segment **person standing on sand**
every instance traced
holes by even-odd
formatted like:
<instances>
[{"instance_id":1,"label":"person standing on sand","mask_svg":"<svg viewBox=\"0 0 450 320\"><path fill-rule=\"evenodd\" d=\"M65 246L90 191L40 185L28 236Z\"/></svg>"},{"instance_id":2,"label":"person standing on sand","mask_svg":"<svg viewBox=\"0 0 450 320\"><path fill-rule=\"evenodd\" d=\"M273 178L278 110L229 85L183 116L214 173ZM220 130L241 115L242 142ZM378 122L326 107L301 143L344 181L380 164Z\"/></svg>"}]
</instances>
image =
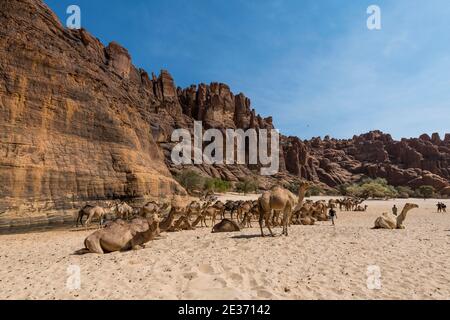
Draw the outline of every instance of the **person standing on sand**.
<instances>
[{"instance_id":1,"label":"person standing on sand","mask_svg":"<svg viewBox=\"0 0 450 320\"><path fill-rule=\"evenodd\" d=\"M329 215L332 222L332 225L335 226L335 219L337 219L337 214L334 208L332 207L329 212Z\"/></svg>"},{"instance_id":2,"label":"person standing on sand","mask_svg":"<svg viewBox=\"0 0 450 320\"><path fill-rule=\"evenodd\" d=\"M392 209L392 211L395 217L396 216L398 215L398 209L395 204Z\"/></svg>"}]
</instances>

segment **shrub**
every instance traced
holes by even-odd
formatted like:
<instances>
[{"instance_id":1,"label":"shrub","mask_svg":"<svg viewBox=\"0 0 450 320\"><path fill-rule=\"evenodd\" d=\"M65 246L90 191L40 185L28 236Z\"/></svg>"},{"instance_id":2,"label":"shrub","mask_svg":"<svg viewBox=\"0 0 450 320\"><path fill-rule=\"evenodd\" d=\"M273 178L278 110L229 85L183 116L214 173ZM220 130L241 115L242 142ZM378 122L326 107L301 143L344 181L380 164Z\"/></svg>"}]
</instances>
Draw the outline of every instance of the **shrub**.
<instances>
[{"instance_id":1,"label":"shrub","mask_svg":"<svg viewBox=\"0 0 450 320\"><path fill-rule=\"evenodd\" d=\"M230 182L219 179L206 179L204 186L204 188L206 191L210 191L224 193L230 190L231 189L231 185Z\"/></svg>"},{"instance_id":2,"label":"shrub","mask_svg":"<svg viewBox=\"0 0 450 320\"><path fill-rule=\"evenodd\" d=\"M176 176L176 180L190 193L197 190L203 190L204 188L205 180L200 174L195 171L191 170L185 170L187 171L183 171Z\"/></svg>"},{"instance_id":3,"label":"shrub","mask_svg":"<svg viewBox=\"0 0 450 320\"><path fill-rule=\"evenodd\" d=\"M404 186L398 186L396 189L398 193L398 197L401 198L405 199L416 196L415 195L415 193L410 187Z\"/></svg>"},{"instance_id":4,"label":"shrub","mask_svg":"<svg viewBox=\"0 0 450 320\"><path fill-rule=\"evenodd\" d=\"M419 197L423 197L424 199L431 198L434 196L436 191L433 186L425 185L421 186L416 190L416 192Z\"/></svg>"},{"instance_id":5,"label":"shrub","mask_svg":"<svg viewBox=\"0 0 450 320\"><path fill-rule=\"evenodd\" d=\"M320 196L323 192L323 189L321 187L314 185L308 189L306 193L306 197L316 196Z\"/></svg>"},{"instance_id":6,"label":"shrub","mask_svg":"<svg viewBox=\"0 0 450 320\"><path fill-rule=\"evenodd\" d=\"M237 192L246 194L252 192L257 192L258 190L258 182L252 179L247 179L245 180L237 183L235 188Z\"/></svg>"},{"instance_id":7,"label":"shrub","mask_svg":"<svg viewBox=\"0 0 450 320\"><path fill-rule=\"evenodd\" d=\"M338 186L338 190L339 194L343 196L347 196L349 195L348 192L348 188L352 185L348 184L343 184Z\"/></svg>"},{"instance_id":8,"label":"shrub","mask_svg":"<svg viewBox=\"0 0 450 320\"><path fill-rule=\"evenodd\" d=\"M355 184L347 185L343 185L339 187L341 194L345 196L349 196L361 198L393 198L398 196L398 191L392 186L388 184L387 180L379 178L377 179L365 179L359 183Z\"/></svg>"}]
</instances>

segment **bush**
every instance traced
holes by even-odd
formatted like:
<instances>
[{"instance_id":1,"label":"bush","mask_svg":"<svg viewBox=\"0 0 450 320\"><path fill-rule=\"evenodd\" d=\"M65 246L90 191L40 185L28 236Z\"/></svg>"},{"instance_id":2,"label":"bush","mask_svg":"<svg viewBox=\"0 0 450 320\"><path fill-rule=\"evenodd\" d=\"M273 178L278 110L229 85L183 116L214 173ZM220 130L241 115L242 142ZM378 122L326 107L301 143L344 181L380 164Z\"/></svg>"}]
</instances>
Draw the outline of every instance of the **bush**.
<instances>
[{"instance_id":1,"label":"bush","mask_svg":"<svg viewBox=\"0 0 450 320\"><path fill-rule=\"evenodd\" d=\"M314 185L308 189L306 193L306 197L316 196L320 196L323 192L323 189L321 187Z\"/></svg>"},{"instance_id":2,"label":"bush","mask_svg":"<svg viewBox=\"0 0 450 320\"><path fill-rule=\"evenodd\" d=\"M346 185L342 185L339 189L344 196L348 196L367 199L368 198L393 198L397 197L399 193L393 186L389 185L385 179L377 178L379 179L366 179L361 182L356 184Z\"/></svg>"},{"instance_id":3,"label":"bush","mask_svg":"<svg viewBox=\"0 0 450 320\"><path fill-rule=\"evenodd\" d=\"M199 191L203 190L204 188L205 179L198 173L196 171L190 170L186 170L188 171L183 171L176 176L176 179L188 192Z\"/></svg>"},{"instance_id":4,"label":"bush","mask_svg":"<svg viewBox=\"0 0 450 320\"><path fill-rule=\"evenodd\" d=\"M348 188L352 185L348 184L343 184L338 186L338 190L339 194L343 196L347 196L349 195L348 192Z\"/></svg>"},{"instance_id":5,"label":"bush","mask_svg":"<svg viewBox=\"0 0 450 320\"><path fill-rule=\"evenodd\" d=\"M295 181L295 182L287 184L284 185L284 188L295 194L298 194L299 190L299 186L300 186L299 182Z\"/></svg>"},{"instance_id":6,"label":"bush","mask_svg":"<svg viewBox=\"0 0 450 320\"><path fill-rule=\"evenodd\" d=\"M401 198L405 199L410 198L415 196L415 192L409 187L405 186L398 186L396 189L398 193L398 197Z\"/></svg>"},{"instance_id":7,"label":"bush","mask_svg":"<svg viewBox=\"0 0 450 320\"><path fill-rule=\"evenodd\" d=\"M247 179L243 181L236 184L236 188L235 186L237 192L246 194L252 192L257 192L258 190L258 185L257 181L251 179Z\"/></svg>"},{"instance_id":8,"label":"bush","mask_svg":"<svg viewBox=\"0 0 450 320\"><path fill-rule=\"evenodd\" d=\"M416 193L418 197L423 197L424 199L431 198L434 196L436 191L433 186L425 185L421 186L416 190Z\"/></svg>"},{"instance_id":9,"label":"bush","mask_svg":"<svg viewBox=\"0 0 450 320\"><path fill-rule=\"evenodd\" d=\"M230 182L219 179L206 179L204 186L205 191L210 191L223 193L228 192L231 188L231 186Z\"/></svg>"}]
</instances>

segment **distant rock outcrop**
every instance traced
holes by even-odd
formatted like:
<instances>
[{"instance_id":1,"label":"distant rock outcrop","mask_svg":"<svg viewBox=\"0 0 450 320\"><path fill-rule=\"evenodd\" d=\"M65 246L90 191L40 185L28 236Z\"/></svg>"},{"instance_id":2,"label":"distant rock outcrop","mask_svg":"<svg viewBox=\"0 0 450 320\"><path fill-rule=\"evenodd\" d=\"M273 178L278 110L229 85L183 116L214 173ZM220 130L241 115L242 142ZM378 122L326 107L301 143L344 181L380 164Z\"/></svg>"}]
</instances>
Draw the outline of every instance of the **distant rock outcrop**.
<instances>
[{"instance_id":1,"label":"distant rock outcrop","mask_svg":"<svg viewBox=\"0 0 450 320\"><path fill-rule=\"evenodd\" d=\"M403 139L399 141L393 140L391 136L378 131L374 131L363 135L356 136L352 139L347 140L325 139L316 138L305 142L305 147L311 160L307 161L306 167L302 172L312 172L314 175L302 174L306 178L324 182L329 186L334 187L342 183L355 181L362 176L374 178L380 177L387 179L389 183L395 186L409 186L413 188L423 185L432 185L437 191L448 190L450 177L450 142L448 136L443 141L436 132L431 138L427 135L423 135L419 138ZM307 164L314 163L312 168ZM291 172L296 174L298 170Z\"/></svg>"}]
</instances>

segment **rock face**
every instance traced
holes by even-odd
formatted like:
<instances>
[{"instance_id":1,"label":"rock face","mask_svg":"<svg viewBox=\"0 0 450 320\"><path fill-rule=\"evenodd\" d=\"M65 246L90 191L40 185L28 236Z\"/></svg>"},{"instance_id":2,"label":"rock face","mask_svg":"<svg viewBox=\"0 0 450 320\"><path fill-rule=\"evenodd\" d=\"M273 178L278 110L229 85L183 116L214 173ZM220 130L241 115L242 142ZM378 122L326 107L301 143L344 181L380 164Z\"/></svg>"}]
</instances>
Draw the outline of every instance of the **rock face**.
<instances>
[{"instance_id":1,"label":"rock face","mask_svg":"<svg viewBox=\"0 0 450 320\"><path fill-rule=\"evenodd\" d=\"M178 88L169 72L164 70L158 75L148 73L133 66L131 57L127 50L114 42L105 46L85 30L69 30L63 27L53 12L39 0L2 0L0 6L0 227L72 220L73 212L87 202L120 198L135 200L185 193L172 176L186 167L173 166L170 156L173 145L170 140L173 129L186 128L192 132L194 120L203 121L204 128L233 129L274 129L272 118L262 118L252 109L250 100L242 93L235 95L227 85L219 83L202 84L184 89ZM280 180L286 181L300 177L331 187L357 180L363 176L387 178L391 184L415 186L429 184L450 195L450 133L443 140L436 134L395 141L388 135L376 131L347 140L336 140L328 137L303 141L296 137L281 137L280 166L281 172L273 178L260 178L263 187ZM194 168L206 175L231 181L243 180L260 172L256 166L220 166L202 165Z\"/></svg>"},{"instance_id":2,"label":"rock face","mask_svg":"<svg viewBox=\"0 0 450 320\"><path fill-rule=\"evenodd\" d=\"M450 142L448 136L442 141L437 133L431 137L424 135L417 139L403 139L399 141L393 140L391 136L378 131L374 131L360 136L356 136L349 140L338 140L327 137L323 140L318 138L303 142L303 147L307 154L306 164L297 169L297 160L295 155L290 155L286 158L289 163L286 168L293 174L301 172L300 176L311 180L323 182L329 186L334 187L340 184L357 180L362 176L367 176L373 178L386 178L390 184L397 186L409 186L413 188L423 185L431 185L440 191L448 190L450 177Z\"/></svg>"},{"instance_id":3,"label":"rock face","mask_svg":"<svg viewBox=\"0 0 450 320\"><path fill-rule=\"evenodd\" d=\"M109 44L106 48L96 39L83 30L71 31L64 28L53 13L39 1L31 0L0 1L0 144L0 215L3 225L16 223L5 221L6 217L19 217L33 220L30 216L61 221L73 209L87 201L121 198L158 197L184 191L173 179L165 163L164 156L154 139L151 114L157 110L181 114L171 76L164 72L156 79L149 79L147 74L133 66L128 51L116 43ZM29 223L25 220L17 223Z\"/></svg>"}]
</instances>

